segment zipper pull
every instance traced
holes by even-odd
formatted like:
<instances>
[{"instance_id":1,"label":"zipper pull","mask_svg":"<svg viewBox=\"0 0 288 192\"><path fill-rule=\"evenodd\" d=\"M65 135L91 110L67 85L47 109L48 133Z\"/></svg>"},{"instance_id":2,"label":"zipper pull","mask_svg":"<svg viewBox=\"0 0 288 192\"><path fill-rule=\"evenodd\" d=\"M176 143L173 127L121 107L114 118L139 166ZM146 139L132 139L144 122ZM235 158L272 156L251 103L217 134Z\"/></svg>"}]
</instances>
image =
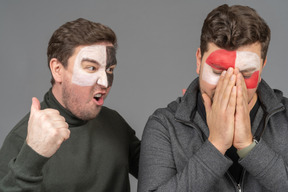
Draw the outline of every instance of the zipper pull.
<instances>
[{"instance_id":1,"label":"zipper pull","mask_svg":"<svg viewBox=\"0 0 288 192\"><path fill-rule=\"evenodd\" d=\"M238 192L241 192L241 185L239 184L237 184L238 190Z\"/></svg>"}]
</instances>

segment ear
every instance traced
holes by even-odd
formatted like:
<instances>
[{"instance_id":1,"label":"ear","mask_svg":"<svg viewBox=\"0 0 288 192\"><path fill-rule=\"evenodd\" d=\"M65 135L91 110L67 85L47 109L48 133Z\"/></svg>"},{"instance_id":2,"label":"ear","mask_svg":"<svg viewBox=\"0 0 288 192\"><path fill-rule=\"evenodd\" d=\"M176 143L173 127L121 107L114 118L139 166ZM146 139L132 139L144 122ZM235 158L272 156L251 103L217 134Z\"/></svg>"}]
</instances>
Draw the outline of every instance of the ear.
<instances>
[{"instance_id":1,"label":"ear","mask_svg":"<svg viewBox=\"0 0 288 192\"><path fill-rule=\"evenodd\" d=\"M202 57L200 48L198 48L196 52L196 59L197 67L196 71L199 76L200 73L201 63Z\"/></svg>"},{"instance_id":2,"label":"ear","mask_svg":"<svg viewBox=\"0 0 288 192\"><path fill-rule=\"evenodd\" d=\"M262 66L261 73L262 75L263 70L266 65L267 59L267 55L264 61ZM260 83L262 79L261 74L260 76L259 83Z\"/></svg>"},{"instance_id":3,"label":"ear","mask_svg":"<svg viewBox=\"0 0 288 192\"><path fill-rule=\"evenodd\" d=\"M266 65L267 59L267 55L263 63L262 69L263 71L263 69Z\"/></svg>"},{"instance_id":4,"label":"ear","mask_svg":"<svg viewBox=\"0 0 288 192\"><path fill-rule=\"evenodd\" d=\"M62 76L64 67L61 62L57 59L56 58L52 58L50 61L49 66L50 64L50 67L51 73L55 81L55 83L61 83L62 81Z\"/></svg>"}]
</instances>

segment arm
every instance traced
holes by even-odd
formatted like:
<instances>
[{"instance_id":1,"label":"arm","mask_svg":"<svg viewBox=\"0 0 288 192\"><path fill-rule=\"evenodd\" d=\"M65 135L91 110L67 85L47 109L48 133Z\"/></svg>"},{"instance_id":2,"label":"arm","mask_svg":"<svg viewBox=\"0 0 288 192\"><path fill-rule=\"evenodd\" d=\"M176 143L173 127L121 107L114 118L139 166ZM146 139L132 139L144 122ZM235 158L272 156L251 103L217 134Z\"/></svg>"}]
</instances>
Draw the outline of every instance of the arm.
<instances>
[{"instance_id":1,"label":"arm","mask_svg":"<svg viewBox=\"0 0 288 192\"><path fill-rule=\"evenodd\" d=\"M120 123L122 128L123 126L123 131L125 131L125 142L127 142L129 151L128 157L129 165L129 173L135 177L137 180L138 176L139 165L140 147L140 141L135 134L135 130L131 128L129 124L126 121L118 112L113 110L114 117L119 126Z\"/></svg>"},{"instance_id":2,"label":"arm","mask_svg":"<svg viewBox=\"0 0 288 192\"><path fill-rule=\"evenodd\" d=\"M178 170L176 164L173 151L175 146L172 151L172 143L170 139L169 132L165 123L155 116L152 116L148 121L143 134L143 138L141 144L140 167L138 188L139 192L157 191L158 192L163 191L167 192L194 191L200 192L209 190L225 174L232 162L224 156L207 140L193 156L187 160L182 170Z\"/></svg>"},{"instance_id":3,"label":"arm","mask_svg":"<svg viewBox=\"0 0 288 192\"><path fill-rule=\"evenodd\" d=\"M288 191L288 173L287 175L288 167L288 162L279 154L270 148L263 138L261 139L257 145L251 150L245 158L240 159L239 163L263 186L268 189L272 191Z\"/></svg>"},{"instance_id":4,"label":"arm","mask_svg":"<svg viewBox=\"0 0 288 192\"><path fill-rule=\"evenodd\" d=\"M25 142L18 154L16 147L19 142L17 141L17 137L8 137L5 141L1 149L0 154L0 191L39 191L42 183L43 177L41 172L42 168L48 159L39 155L28 146Z\"/></svg>"},{"instance_id":5,"label":"arm","mask_svg":"<svg viewBox=\"0 0 288 192\"><path fill-rule=\"evenodd\" d=\"M57 110L49 109L40 110L40 103L37 98L32 98L31 113L30 111L29 122L27 116L19 123L7 137L1 149L0 154L0 191L39 191L43 180L42 173L42 168L47 161L58 149L64 140L69 138L70 132L68 129L68 125L65 121L64 117L61 116ZM26 140L24 139L27 134Z\"/></svg>"},{"instance_id":6,"label":"arm","mask_svg":"<svg viewBox=\"0 0 288 192\"><path fill-rule=\"evenodd\" d=\"M129 173L130 173L136 178L138 178L139 163L140 149L140 140L136 137L135 132L129 125L128 131L129 133Z\"/></svg>"},{"instance_id":7,"label":"arm","mask_svg":"<svg viewBox=\"0 0 288 192\"><path fill-rule=\"evenodd\" d=\"M242 159L241 158L239 162L259 183L266 188L272 191L288 191L288 162L284 158L287 153L287 150L280 150L276 151L271 148L268 143L266 143L263 137L248 154ZM238 149L243 148L251 143L252 137L250 121L249 114L249 103L247 97L247 91L243 76L239 73L237 76L237 103L236 112L235 129L235 133L233 145ZM279 126L283 126L287 128L287 113L285 113L283 120L279 119L276 121ZM283 138L277 137L277 139L281 142L286 140L286 133L287 132L283 133ZM279 132L286 129L282 128L274 131ZM286 122L285 124L280 125L279 121L280 122ZM266 131L270 130L267 126Z\"/></svg>"}]
</instances>

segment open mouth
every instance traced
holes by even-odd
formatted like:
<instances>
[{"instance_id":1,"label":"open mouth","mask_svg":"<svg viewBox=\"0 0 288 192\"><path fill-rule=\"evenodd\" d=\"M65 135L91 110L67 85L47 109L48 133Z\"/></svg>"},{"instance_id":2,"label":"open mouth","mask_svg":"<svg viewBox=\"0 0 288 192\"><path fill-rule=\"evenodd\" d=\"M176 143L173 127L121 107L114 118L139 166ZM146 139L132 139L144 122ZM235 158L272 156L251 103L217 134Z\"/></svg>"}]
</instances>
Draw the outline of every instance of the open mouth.
<instances>
[{"instance_id":1,"label":"open mouth","mask_svg":"<svg viewBox=\"0 0 288 192\"><path fill-rule=\"evenodd\" d=\"M102 95L103 94L99 93L94 96L94 98L97 100L95 101L99 101L101 99Z\"/></svg>"},{"instance_id":2,"label":"open mouth","mask_svg":"<svg viewBox=\"0 0 288 192\"><path fill-rule=\"evenodd\" d=\"M98 93L94 95L94 100L96 103L96 105L102 106L104 103L104 99L105 93Z\"/></svg>"}]
</instances>

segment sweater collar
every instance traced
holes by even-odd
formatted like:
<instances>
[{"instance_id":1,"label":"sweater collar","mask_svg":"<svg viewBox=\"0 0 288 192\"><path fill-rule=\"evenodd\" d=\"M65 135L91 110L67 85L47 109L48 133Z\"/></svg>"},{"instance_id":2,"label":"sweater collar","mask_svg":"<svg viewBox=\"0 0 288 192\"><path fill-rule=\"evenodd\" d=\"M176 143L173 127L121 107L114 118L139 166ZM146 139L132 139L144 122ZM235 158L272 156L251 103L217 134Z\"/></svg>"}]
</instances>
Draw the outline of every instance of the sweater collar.
<instances>
[{"instance_id":1,"label":"sweater collar","mask_svg":"<svg viewBox=\"0 0 288 192\"><path fill-rule=\"evenodd\" d=\"M63 117L64 117L66 121L69 125L69 127L72 127L79 126L83 125L87 123L87 121L82 120L73 115L72 113L61 105L54 96L52 92L52 88L50 88L50 90L45 94L43 103L48 107L46 108L52 108L58 110Z\"/></svg>"}]
</instances>

